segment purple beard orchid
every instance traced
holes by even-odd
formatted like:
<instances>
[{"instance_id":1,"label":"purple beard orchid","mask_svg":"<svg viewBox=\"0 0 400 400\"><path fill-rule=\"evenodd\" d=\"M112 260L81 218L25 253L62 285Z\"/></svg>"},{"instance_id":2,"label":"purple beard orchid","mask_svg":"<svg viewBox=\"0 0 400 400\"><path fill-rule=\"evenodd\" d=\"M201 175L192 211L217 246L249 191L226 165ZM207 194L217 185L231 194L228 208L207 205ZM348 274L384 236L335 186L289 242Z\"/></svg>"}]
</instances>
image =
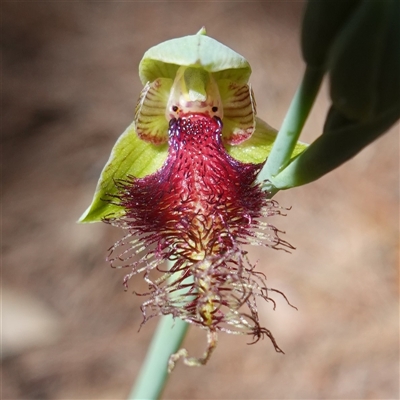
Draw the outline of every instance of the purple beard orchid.
<instances>
[{"instance_id":1,"label":"purple beard orchid","mask_svg":"<svg viewBox=\"0 0 400 400\"><path fill-rule=\"evenodd\" d=\"M260 325L256 302L261 299L275 303L269 296L271 292L283 293L266 286L264 274L255 270L255 266L249 261L244 245L259 245L279 249L293 249L291 245L279 236L280 231L264 220L268 217L283 213L277 202L269 198L257 176L262 167L275 136L275 131L255 116L255 105L252 92L247 83L251 70L243 57L205 35L203 29L199 34L169 41L150 49L145 55L139 67L141 78L145 85L139 99L134 122L118 141L103 172L92 204L81 218L81 222L103 221L126 230L126 236L112 247L109 259L113 267L126 267L131 270L124 280L126 288L130 278L141 273L149 287L142 308L145 323L151 317L169 314L208 331L208 345L203 358L191 358L184 348L171 357L170 369L181 356L188 365L201 365L206 363L216 345L218 332L251 335L253 343L266 336L270 338L277 352L281 352L271 332ZM188 51L185 64L176 52L180 47ZM207 63L211 53L217 59Z\"/></svg>"}]
</instances>

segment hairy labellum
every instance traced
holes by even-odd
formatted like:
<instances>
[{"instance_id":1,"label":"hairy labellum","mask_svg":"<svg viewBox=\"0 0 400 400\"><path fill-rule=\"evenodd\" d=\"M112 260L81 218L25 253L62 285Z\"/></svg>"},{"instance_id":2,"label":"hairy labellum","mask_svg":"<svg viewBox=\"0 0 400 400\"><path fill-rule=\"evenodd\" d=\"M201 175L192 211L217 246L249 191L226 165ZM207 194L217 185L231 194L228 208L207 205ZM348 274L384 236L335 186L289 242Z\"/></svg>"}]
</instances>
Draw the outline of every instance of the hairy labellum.
<instances>
[{"instance_id":1,"label":"hairy labellum","mask_svg":"<svg viewBox=\"0 0 400 400\"><path fill-rule=\"evenodd\" d=\"M110 259L114 267L129 267L133 270L125 277L125 285L133 275L143 273L149 287L148 296L142 307L144 322L153 316L169 314L206 329L208 333L208 347L203 359L188 358L186 350L182 350L172 357L170 367L181 355L189 365L205 364L215 346L217 332L239 333L252 335L255 342L266 335L271 339L277 351L282 353L269 330L260 326L257 311L256 300L260 297L275 304L269 296L269 291L277 291L266 287L263 274L256 272L248 260L243 244L258 244L275 248L292 247L278 236L279 230L260 219L281 213L277 202L268 199L260 184L255 183L256 176L262 165L241 163L227 154L222 143L222 121L218 118L199 113L184 115L171 120L169 126L169 151L167 159L160 170L143 178L128 177L124 180L117 181L118 191L113 203L123 208L123 217L109 218L108 223L127 229L127 235L112 248ZM166 271L163 262L170 260L170 268ZM115 256L117 248L123 253Z\"/></svg>"}]
</instances>

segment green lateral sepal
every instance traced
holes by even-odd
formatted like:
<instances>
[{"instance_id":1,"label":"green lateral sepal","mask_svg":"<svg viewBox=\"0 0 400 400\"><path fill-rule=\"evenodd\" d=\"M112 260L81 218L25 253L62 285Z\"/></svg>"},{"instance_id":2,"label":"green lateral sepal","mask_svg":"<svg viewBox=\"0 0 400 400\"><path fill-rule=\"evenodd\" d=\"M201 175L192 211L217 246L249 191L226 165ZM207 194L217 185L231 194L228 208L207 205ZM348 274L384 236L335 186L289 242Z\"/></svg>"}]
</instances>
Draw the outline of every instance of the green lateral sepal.
<instances>
[{"instance_id":1,"label":"green lateral sepal","mask_svg":"<svg viewBox=\"0 0 400 400\"><path fill-rule=\"evenodd\" d=\"M265 162L269 155L277 135L277 130L273 128L260 118L256 117L255 120L255 130L250 138L238 145L233 145L225 144L225 147L228 153L235 159L244 163L252 163L257 164ZM308 145L298 141L291 156L291 160L304 151Z\"/></svg>"},{"instance_id":2,"label":"green lateral sepal","mask_svg":"<svg viewBox=\"0 0 400 400\"><path fill-rule=\"evenodd\" d=\"M139 178L149 175L160 169L167 157L168 151L168 144L156 145L141 140L135 132L134 123L132 123L119 138L113 148L110 157L102 171L100 176L92 202L88 208L79 219L78 222L82 223L99 222L103 219L112 215L116 217L122 214L123 210L118 206L112 203L113 196L117 194L117 188L115 184L116 180L125 179L130 175Z\"/></svg>"}]
</instances>

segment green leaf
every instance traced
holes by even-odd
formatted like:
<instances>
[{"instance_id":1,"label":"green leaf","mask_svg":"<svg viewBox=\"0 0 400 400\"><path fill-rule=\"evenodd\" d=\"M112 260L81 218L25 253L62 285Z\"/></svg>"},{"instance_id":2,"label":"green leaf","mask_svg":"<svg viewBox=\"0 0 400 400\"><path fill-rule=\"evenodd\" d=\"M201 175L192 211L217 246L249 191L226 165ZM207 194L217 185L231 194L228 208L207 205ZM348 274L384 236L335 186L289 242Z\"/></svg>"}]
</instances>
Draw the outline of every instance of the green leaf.
<instances>
[{"instance_id":1,"label":"green leaf","mask_svg":"<svg viewBox=\"0 0 400 400\"><path fill-rule=\"evenodd\" d=\"M121 215L124 211L119 207L109 202L117 192L115 181L121 179L125 179L129 175L140 178L155 172L161 167L167 158L168 148L168 144L156 145L144 141L139 138L135 131L133 122L119 138L113 148L109 159L102 172L91 204L81 217L78 222L84 223L101 221L103 218L111 215L116 216Z\"/></svg>"},{"instance_id":2,"label":"green leaf","mask_svg":"<svg viewBox=\"0 0 400 400\"><path fill-rule=\"evenodd\" d=\"M308 65L317 68L325 68L327 59L332 45L335 41L338 34L351 17L359 5L362 0L308 0L304 14L301 33L301 48L303 57Z\"/></svg>"},{"instance_id":3,"label":"green leaf","mask_svg":"<svg viewBox=\"0 0 400 400\"><path fill-rule=\"evenodd\" d=\"M328 60L328 68L330 72L330 93L333 105L344 115L352 120L367 121L373 119L377 114L377 107L381 93L379 89L379 78L385 67L382 63L382 57L386 48L390 31L390 25L396 2L389 0L382 1L363 1L354 14L339 33L332 47ZM399 70L392 77L393 81L399 78ZM395 24L399 24L399 13ZM400 48L392 50L399 52Z\"/></svg>"},{"instance_id":4,"label":"green leaf","mask_svg":"<svg viewBox=\"0 0 400 400\"><path fill-rule=\"evenodd\" d=\"M391 109L387 111L372 121L360 123L356 123L346 119L342 114L332 107L328 115L323 134L314 141L300 156L296 158L280 173L271 179L272 185L279 190L287 189L314 181L336 168L354 156L365 147L386 131L400 117L400 106L397 105Z\"/></svg>"},{"instance_id":5,"label":"green leaf","mask_svg":"<svg viewBox=\"0 0 400 400\"><path fill-rule=\"evenodd\" d=\"M303 56L308 64L307 70L329 71L332 105L324 126L323 134L310 145L305 152L288 164L278 162L273 164L285 166L268 175L273 190L287 189L305 184L318 179L350 159L391 127L400 118L400 26L399 22L400 4L399 0L372 1L365 0L331 1L309 0L303 23L302 44ZM288 119L290 130L296 125L296 131L300 132L302 124ZM306 85L305 95L312 98L316 96L316 92ZM303 118L308 115L299 108L297 115ZM306 104L308 98L304 97L299 104ZM274 158L272 153L266 164Z\"/></svg>"}]
</instances>

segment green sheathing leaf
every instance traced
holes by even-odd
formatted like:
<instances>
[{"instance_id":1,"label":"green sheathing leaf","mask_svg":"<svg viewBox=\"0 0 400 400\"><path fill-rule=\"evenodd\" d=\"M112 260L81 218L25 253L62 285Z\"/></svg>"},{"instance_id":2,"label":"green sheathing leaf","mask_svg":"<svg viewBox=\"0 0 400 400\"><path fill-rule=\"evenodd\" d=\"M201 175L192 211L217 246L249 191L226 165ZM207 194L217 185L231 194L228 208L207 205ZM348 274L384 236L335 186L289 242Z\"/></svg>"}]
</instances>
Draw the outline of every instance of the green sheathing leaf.
<instances>
[{"instance_id":1,"label":"green sheathing leaf","mask_svg":"<svg viewBox=\"0 0 400 400\"><path fill-rule=\"evenodd\" d=\"M379 76L385 74L386 66L381 64L384 53L386 49L391 29L390 23L395 6L395 1L363 1L350 19L337 36L330 52L328 66L330 73L330 94L334 107L348 118L364 122L371 121L379 113L378 108L381 92ZM400 21L400 14L397 13L397 26ZM392 80L396 79L394 74ZM400 71L396 70L399 76Z\"/></svg>"},{"instance_id":2,"label":"green sheathing leaf","mask_svg":"<svg viewBox=\"0 0 400 400\"><path fill-rule=\"evenodd\" d=\"M358 0L334 1L308 0L305 8L302 25L301 36L301 48L303 57L307 64L315 68L325 68L327 59L332 45L338 35L362 1Z\"/></svg>"},{"instance_id":3,"label":"green sheathing leaf","mask_svg":"<svg viewBox=\"0 0 400 400\"><path fill-rule=\"evenodd\" d=\"M354 123L346 122L339 112L332 107L329 113L323 134L319 137L298 157L289 164L285 169L270 180L274 187L281 190L303 185L318 179L347 161L382 134L394 124L400 115L400 106L396 106L384 113L379 117L370 122L358 123Z\"/></svg>"},{"instance_id":4,"label":"green sheathing leaf","mask_svg":"<svg viewBox=\"0 0 400 400\"><path fill-rule=\"evenodd\" d=\"M101 174L94 197L90 206L80 218L78 222L84 223L101 221L105 217L114 214L114 216L121 215L123 210L119 207L104 200L111 200L110 196L115 195L117 191L115 184L115 180L124 179L129 175L139 178L146 176L155 172L161 167L167 158L168 148L167 144L157 146L141 140L137 135L134 128L133 122L119 138L112 150L110 157Z\"/></svg>"},{"instance_id":5,"label":"green sheathing leaf","mask_svg":"<svg viewBox=\"0 0 400 400\"><path fill-rule=\"evenodd\" d=\"M277 134L277 131L262 120L256 116L256 129L249 139L239 145L233 145L225 144L225 147L228 153L236 160L246 163L252 163L257 164L265 162L271 150ZM294 158L307 148L307 144L299 142L296 145L291 158Z\"/></svg>"},{"instance_id":6,"label":"green sheathing leaf","mask_svg":"<svg viewBox=\"0 0 400 400\"><path fill-rule=\"evenodd\" d=\"M144 85L148 82L151 82L160 77L164 77L174 79L178 66L187 66L200 67L211 73L217 73L215 79L230 79L240 83L246 83L251 73L251 69L246 59L228 47L209 37L201 34L197 34L169 40L153 47L145 53L139 67L139 74L141 81Z\"/></svg>"}]
</instances>

